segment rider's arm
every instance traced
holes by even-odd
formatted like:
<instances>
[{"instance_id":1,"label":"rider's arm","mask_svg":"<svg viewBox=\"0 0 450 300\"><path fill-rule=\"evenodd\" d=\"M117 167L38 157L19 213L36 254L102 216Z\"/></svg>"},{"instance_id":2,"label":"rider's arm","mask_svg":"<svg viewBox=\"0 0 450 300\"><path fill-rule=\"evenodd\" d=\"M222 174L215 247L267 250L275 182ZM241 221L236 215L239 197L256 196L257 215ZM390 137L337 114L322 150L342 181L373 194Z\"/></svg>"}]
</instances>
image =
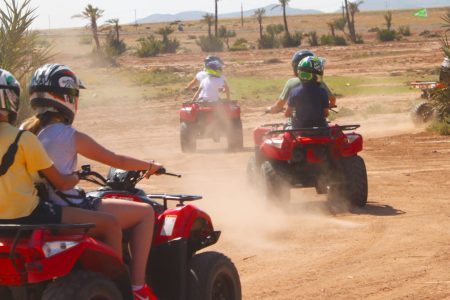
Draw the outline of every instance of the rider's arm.
<instances>
[{"instance_id":1,"label":"rider's arm","mask_svg":"<svg viewBox=\"0 0 450 300\"><path fill-rule=\"evenodd\" d=\"M274 114L283 111L283 109L287 101L287 100L282 99L278 99L276 103L268 108L267 112Z\"/></svg>"},{"instance_id":2,"label":"rider's arm","mask_svg":"<svg viewBox=\"0 0 450 300\"><path fill-rule=\"evenodd\" d=\"M329 108L326 108L322 111L324 112L324 116L327 117L329 116Z\"/></svg>"},{"instance_id":3,"label":"rider's arm","mask_svg":"<svg viewBox=\"0 0 450 300\"><path fill-rule=\"evenodd\" d=\"M282 112L285 105L288 99L291 90L293 85L295 85L295 80L291 79L284 84L283 90L275 104L269 107L266 111L269 113L273 113L273 114L277 113Z\"/></svg>"},{"instance_id":4,"label":"rider's arm","mask_svg":"<svg viewBox=\"0 0 450 300\"><path fill-rule=\"evenodd\" d=\"M226 97L227 100L231 100L230 94L230 90L228 85L226 81L224 82L224 86L223 86L225 91Z\"/></svg>"},{"instance_id":5,"label":"rider's arm","mask_svg":"<svg viewBox=\"0 0 450 300\"><path fill-rule=\"evenodd\" d=\"M292 117L293 111L293 107L292 107L288 105L288 106L285 112L285 117Z\"/></svg>"},{"instance_id":6,"label":"rider's arm","mask_svg":"<svg viewBox=\"0 0 450 300\"><path fill-rule=\"evenodd\" d=\"M184 88L187 90L188 90L192 89L194 85L196 85L198 81L196 81L198 80L194 77L192 81L188 82L190 83Z\"/></svg>"},{"instance_id":7,"label":"rider's arm","mask_svg":"<svg viewBox=\"0 0 450 300\"><path fill-rule=\"evenodd\" d=\"M161 168L161 165L153 162L144 161L127 156L117 154L107 149L98 143L93 139L87 135L78 131L75 133L75 137L77 152L85 157L107 165L113 167L125 170L148 170L152 174Z\"/></svg>"},{"instance_id":8,"label":"rider's arm","mask_svg":"<svg viewBox=\"0 0 450 300\"><path fill-rule=\"evenodd\" d=\"M191 101L192 102L196 101L197 100L200 93L202 89L201 86L196 92L193 97Z\"/></svg>"},{"instance_id":9,"label":"rider's arm","mask_svg":"<svg viewBox=\"0 0 450 300\"><path fill-rule=\"evenodd\" d=\"M55 189L62 191L68 190L72 188L79 182L79 178L76 174L72 174L64 175L59 172L53 164L51 167L41 170L40 171L45 177L52 185Z\"/></svg>"}]
</instances>

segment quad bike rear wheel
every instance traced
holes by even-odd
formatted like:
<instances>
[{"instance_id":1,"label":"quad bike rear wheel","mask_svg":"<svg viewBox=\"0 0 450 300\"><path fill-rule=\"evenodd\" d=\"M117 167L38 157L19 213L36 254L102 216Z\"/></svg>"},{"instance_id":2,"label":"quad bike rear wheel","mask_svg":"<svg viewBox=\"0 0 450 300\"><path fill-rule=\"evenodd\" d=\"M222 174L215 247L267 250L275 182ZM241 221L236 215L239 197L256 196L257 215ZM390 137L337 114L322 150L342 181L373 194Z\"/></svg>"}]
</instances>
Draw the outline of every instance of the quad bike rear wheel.
<instances>
[{"instance_id":1,"label":"quad bike rear wheel","mask_svg":"<svg viewBox=\"0 0 450 300\"><path fill-rule=\"evenodd\" d=\"M243 147L243 130L242 123L241 119L235 119L231 121L231 122L228 134L228 149L231 150L241 150Z\"/></svg>"},{"instance_id":2,"label":"quad bike rear wheel","mask_svg":"<svg viewBox=\"0 0 450 300\"><path fill-rule=\"evenodd\" d=\"M342 158L341 163L340 177L341 177L340 183L329 186L328 199L330 202L341 201L345 201L351 205L357 207L363 207L367 204L368 192L368 185L367 174L364 160L358 155Z\"/></svg>"},{"instance_id":3,"label":"quad bike rear wheel","mask_svg":"<svg viewBox=\"0 0 450 300\"><path fill-rule=\"evenodd\" d=\"M180 125L180 143L182 152L195 152L196 150L196 139L195 130L192 124L190 124L186 122L181 122Z\"/></svg>"},{"instance_id":4,"label":"quad bike rear wheel","mask_svg":"<svg viewBox=\"0 0 450 300\"><path fill-rule=\"evenodd\" d=\"M222 254L217 252L204 252L194 256L190 263L190 271L188 285L188 300L241 300L241 286L238 272L237 272L236 268L229 258Z\"/></svg>"},{"instance_id":5,"label":"quad bike rear wheel","mask_svg":"<svg viewBox=\"0 0 450 300\"><path fill-rule=\"evenodd\" d=\"M13 298L11 292L9 288L5 286L0 286L0 299L3 300L13 300Z\"/></svg>"},{"instance_id":6,"label":"quad bike rear wheel","mask_svg":"<svg viewBox=\"0 0 450 300\"><path fill-rule=\"evenodd\" d=\"M78 271L72 273L67 276L59 278L48 285L43 294L42 300L81 300L79 299L88 300L121 300L123 297L117 287L112 281L101 274L87 271Z\"/></svg>"},{"instance_id":7,"label":"quad bike rear wheel","mask_svg":"<svg viewBox=\"0 0 450 300\"><path fill-rule=\"evenodd\" d=\"M433 108L429 102L421 102L414 106L411 112L411 116L412 120L415 125L421 125L428 122L432 120L435 114Z\"/></svg>"},{"instance_id":8,"label":"quad bike rear wheel","mask_svg":"<svg viewBox=\"0 0 450 300\"><path fill-rule=\"evenodd\" d=\"M290 184L283 175L281 171L282 167L279 162L275 161L264 161L261 165L261 184L265 197L270 201L276 201L280 203L288 203L290 200Z\"/></svg>"}]
</instances>

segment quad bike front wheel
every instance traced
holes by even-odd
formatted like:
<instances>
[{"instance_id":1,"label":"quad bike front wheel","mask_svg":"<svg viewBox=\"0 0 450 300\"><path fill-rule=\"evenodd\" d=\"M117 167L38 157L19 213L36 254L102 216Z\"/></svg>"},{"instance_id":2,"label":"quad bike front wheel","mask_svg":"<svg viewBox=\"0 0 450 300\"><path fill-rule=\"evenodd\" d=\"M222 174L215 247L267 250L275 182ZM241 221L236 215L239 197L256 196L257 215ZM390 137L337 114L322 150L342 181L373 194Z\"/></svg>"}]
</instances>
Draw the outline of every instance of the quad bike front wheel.
<instances>
[{"instance_id":1,"label":"quad bike front wheel","mask_svg":"<svg viewBox=\"0 0 450 300\"><path fill-rule=\"evenodd\" d=\"M331 185L328 192L328 199L330 202L343 200L355 207L363 207L367 204L368 192L368 185L367 174L364 161L360 156L356 155L354 156L346 157L342 158L340 174L341 176L340 183Z\"/></svg>"},{"instance_id":2,"label":"quad bike front wheel","mask_svg":"<svg viewBox=\"0 0 450 300\"><path fill-rule=\"evenodd\" d=\"M429 102L421 102L414 106L411 112L411 118L414 124L417 125L421 125L428 122L432 120L435 114L433 108Z\"/></svg>"},{"instance_id":3,"label":"quad bike front wheel","mask_svg":"<svg viewBox=\"0 0 450 300\"><path fill-rule=\"evenodd\" d=\"M0 299L3 300L13 300L13 298L11 292L9 288L5 286L0 286Z\"/></svg>"},{"instance_id":4,"label":"quad bike front wheel","mask_svg":"<svg viewBox=\"0 0 450 300\"><path fill-rule=\"evenodd\" d=\"M266 198L270 201L275 201L281 203L288 203L290 200L290 185L283 175L281 171L282 167L279 166L280 162L274 161L264 161L261 165L261 185L264 194Z\"/></svg>"},{"instance_id":5,"label":"quad bike front wheel","mask_svg":"<svg viewBox=\"0 0 450 300\"><path fill-rule=\"evenodd\" d=\"M195 152L196 150L196 137L195 130L193 127L193 125L186 122L181 122L180 125L180 143L182 152Z\"/></svg>"},{"instance_id":6,"label":"quad bike front wheel","mask_svg":"<svg viewBox=\"0 0 450 300\"><path fill-rule=\"evenodd\" d=\"M79 271L71 273L67 276L59 278L48 285L43 294L42 300L81 300L79 299L88 300L119 300L123 299L122 295L118 288L112 281L101 274L87 271Z\"/></svg>"},{"instance_id":7,"label":"quad bike front wheel","mask_svg":"<svg viewBox=\"0 0 450 300\"><path fill-rule=\"evenodd\" d=\"M228 134L228 149L233 151L240 150L243 148L243 130L242 123L241 119L235 119L231 121L231 122Z\"/></svg>"},{"instance_id":8,"label":"quad bike front wheel","mask_svg":"<svg viewBox=\"0 0 450 300\"><path fill-rule=\"evenodd\" d=\"M194 256L190 263L190 270L188 282L188 300L241 300L241 287L239 275L236 268L230 259L221 253L215 252L203 252Z\"/></svg>"}]
</instances>

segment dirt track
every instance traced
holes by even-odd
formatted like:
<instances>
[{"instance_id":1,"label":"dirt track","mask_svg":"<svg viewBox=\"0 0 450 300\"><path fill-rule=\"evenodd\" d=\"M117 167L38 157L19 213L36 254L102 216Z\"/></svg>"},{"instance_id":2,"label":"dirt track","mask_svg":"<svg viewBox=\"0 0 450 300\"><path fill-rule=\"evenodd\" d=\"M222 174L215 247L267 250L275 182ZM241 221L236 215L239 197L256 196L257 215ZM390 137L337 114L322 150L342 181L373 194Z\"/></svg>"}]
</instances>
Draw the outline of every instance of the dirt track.
<instances>
[{"instance_id":1,"label":"dirt track","mask_svg":"<svg viewBox=\"0 0 450 300\"><path fill-rule=\"evenodd\" d=\"M293 192L292 206L285 210L265 204L260 196L245 183L245 166L251 150L251 129L263 120L259 117L260 107L243 114L246 151L238 153L223 152L225 145L206 141L199 143L199 154L181 154L179 149L177 103L168 102L150 103L138 101L139 106L110 99L109 107L98 117L98 107L81 108L75 125L117 151L144 158L154 158L163 163L168 169L183 173L184 179L158 177L144 184L147 190L204 194L205 199L196 204L211 214L216 225L223 233L220 242L213 248L226 254L235 262L241 276L244 299L441 299L450 298L449 226L450 170L450 141L448 137L440 137L425 133L405 134L422 131L413 128L407 116L401 114L381 116L390 121L397 120L397 129L381 128L385 121L366 120L365 149L362 153L367 165L369 182L369 203L365 209L350 212L344 209L329 207L324 199L307 190ZM88 99L98 94L121 93L101 83L84 95ZM129 90L122 91L125 95L115 94L117 99L124 99Z\"/></svg>"},{"instance_id":2,"label":"dirt track","mask_svg":"<svg viewBox=\"0 0 450 300\"><path fill-rule=\"evenodd\" d=\"M344 208L330 207L323 197L319 197L311 190L294 190L292 202L288 210L265 204L262 197L245 183L245 167L252 148L251 130L259 124L281 119L281 116L260 117L264 107L243 107L243 120L245 132L245 151L237 153L224 152L225 143L215 144L211 141L200 141L198 154L182 154L179 149L178 128L178 110L180 103L170 99L144 102L146 89L132 84L125 77L117 78L104 69L88 70L82 57L61 53L58 57L61 62L71 65L82 75L88 88L82 95L82 103L75 126L117 152L162 162L168 170L182 173L184 177L180 179L157 177L141 185L149 191L203 194L205 199L195 203L212 215L216 228L223 230L219 243L211 248L224 253L234 261L240 273L244 299L450 299L450 203L450 138L431 134L413 126L406 112L379 114L364 118L345 118L340 123L361 123L365 141L364 150L361 155L366 161L369 183L369 203L365 209L350 212ZM319 54L331 59L326 71L333 75L352 74L389 74L394 71L407 72L409 68L426 69L442 60L434 54L438 47L437 41L430 44L405 42L392 46L370 44L345 48L325 47L318 49ZM273 57L282 58L279 64L264 66L266 72L284 76L292 49L223 54L227 61L246 61L244 66L227 65L228 77L234 73L249 74L257 63ZM140 61L127 56L121 63L148 68L173 62L190 71L196 68L204 54L170 57L166 56ZM357 110L365 103L382 102L387 103L398 102L407 106L418 94L384 95L369 97L345 97L338 100L341 105ZM106 171L105 167L92 163L97 170ZM379 54L385 47L390 49L384 57Z\"/></svg>"}]
</instances>

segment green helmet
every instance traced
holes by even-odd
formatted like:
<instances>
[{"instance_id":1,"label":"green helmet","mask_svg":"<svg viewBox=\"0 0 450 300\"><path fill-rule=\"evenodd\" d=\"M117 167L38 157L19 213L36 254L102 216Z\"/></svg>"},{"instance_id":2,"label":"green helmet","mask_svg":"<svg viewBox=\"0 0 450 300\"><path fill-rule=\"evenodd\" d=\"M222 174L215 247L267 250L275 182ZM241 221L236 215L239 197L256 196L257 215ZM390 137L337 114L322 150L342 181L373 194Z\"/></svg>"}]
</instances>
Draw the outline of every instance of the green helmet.
<instances>
[{"instance_id":1,"label":"green helmet","mask_svg":"<svg viewBox=\"0 0 450 300\"><path fill-rule=\"evenodd\" d=\"M324 71L324 61L318 57L316 56L309 56L304 58L303 58L298 65L297 69L298 71L298 76L301 81L309 81L313 80L316 76L313 75L317 75L322 76Z\"/></svg>"}]
</instances>

